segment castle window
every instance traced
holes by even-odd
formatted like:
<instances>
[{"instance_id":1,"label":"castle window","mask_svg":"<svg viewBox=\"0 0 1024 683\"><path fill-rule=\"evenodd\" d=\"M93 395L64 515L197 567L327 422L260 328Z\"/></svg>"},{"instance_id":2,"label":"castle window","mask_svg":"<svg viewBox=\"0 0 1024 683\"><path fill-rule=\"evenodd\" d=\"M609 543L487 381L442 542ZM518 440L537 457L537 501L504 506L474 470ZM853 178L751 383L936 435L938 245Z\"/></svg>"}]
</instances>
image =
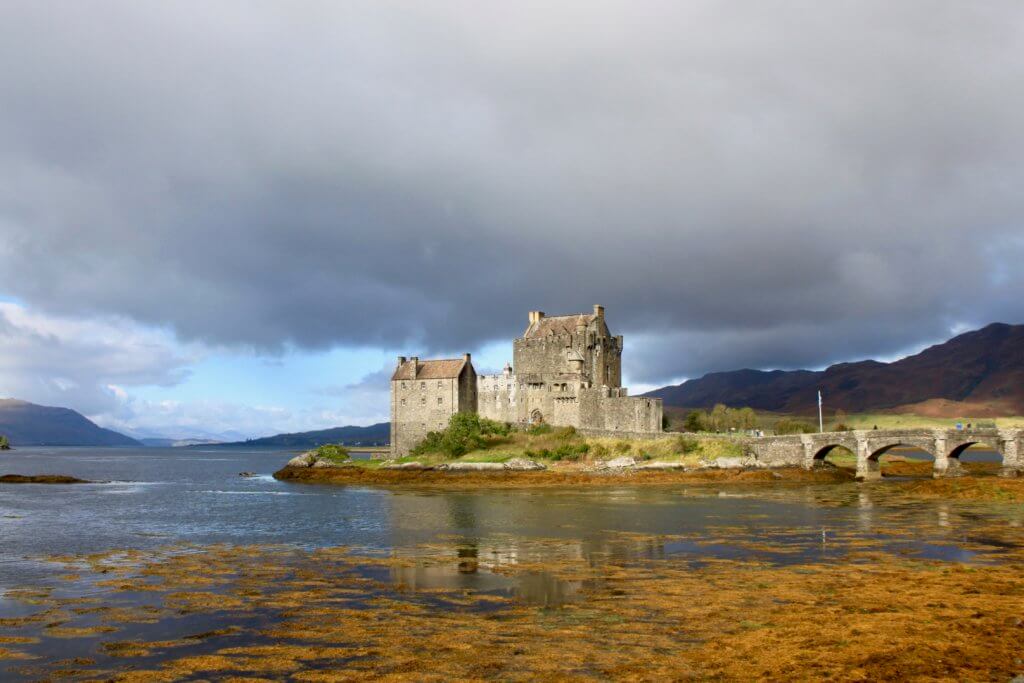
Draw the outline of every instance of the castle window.
<instances>
[{"instance_id":1,"label":"castle window","mask_svg":"<svg viewBox=\"0 0 1024 683\"><path fill-rule=\"evenodd\" d=\"M406 399L401 399L401 405L404 406L406 405Z\"/></svg>"},{"instance_id":2,"label":"castle window","mask_svg":"<svg viewBox=\"0 0 1024 683\"><path fill-rule=\"evenodd\" d=\"M427 388L426 387L426 382L421 382L420 384L420 388L423 389Z\"/></svg>"},{"instance_id":3,"label":"castle window","mask_svg":"<svg viewBox=\"0 0 1024 683\"><path fill-rule=\"evenodd\" d=\"M425 405L426 403L426 399L425 397L421 397L420 401L421 405Z\"/></svg>"},{"instance_id":4,"label":"castle window","mask_svg":"<svg viewBox=\"0 0 1024 683\"><path fill-rule=\"evenodd\" d=\"M437 387L440 388L444 387L443 386L443 383L440 379L437 383Z\"/></svg>"},{"instance_id":5,"label":"castle window","mask_svg":"<svg viewBox=\"0 0 1024 683\"><path fill-rule=\"evenodd\" d=\"M403 382L405 381L401 382L401 387L402 389L406 389L407 388L406 383L407 382Z\"/></svg>"},{"instance_id":6,"label":"castle window","mask_svg":"<svg viewBox=\"0 0 1024 683\"><path fill-rule=\"evenodd\" d=\"M438 397L437 400L438 405L442 405L443 403L443 399L442 397Z\"/></svg>"}]
</instances>

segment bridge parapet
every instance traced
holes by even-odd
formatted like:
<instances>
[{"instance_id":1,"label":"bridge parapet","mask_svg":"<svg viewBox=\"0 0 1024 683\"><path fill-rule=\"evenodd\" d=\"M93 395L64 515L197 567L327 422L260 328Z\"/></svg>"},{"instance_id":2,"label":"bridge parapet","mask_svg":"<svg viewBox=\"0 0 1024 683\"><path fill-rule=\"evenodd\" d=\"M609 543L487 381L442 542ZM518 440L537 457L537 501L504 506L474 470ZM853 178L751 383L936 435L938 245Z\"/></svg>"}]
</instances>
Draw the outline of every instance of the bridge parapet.
<instances>
[{"instance_id":1,"label":"bridge parapet","mask_svg":"<svg viewBox=\"0 0 1024 683\"><path fill-rule=\"evenodd\" d=\"M974 429L970 430L944 429L903 429L899 430L859 430L840 432L751 438L747 443L755 458L765 466L774 467L799 465L809 469L822 461L829 452L838 447L846 448L857 455L857 479L872 480L881 478L879 458L888 451L900 447L910 447L924 451L934 457L934 477L955 476L961 473L959 456L973 445L985 445L1000 453L1003 459L1002 475L1007 476L1024 476L1024 429Z\"/></svg>"}]
</instances>

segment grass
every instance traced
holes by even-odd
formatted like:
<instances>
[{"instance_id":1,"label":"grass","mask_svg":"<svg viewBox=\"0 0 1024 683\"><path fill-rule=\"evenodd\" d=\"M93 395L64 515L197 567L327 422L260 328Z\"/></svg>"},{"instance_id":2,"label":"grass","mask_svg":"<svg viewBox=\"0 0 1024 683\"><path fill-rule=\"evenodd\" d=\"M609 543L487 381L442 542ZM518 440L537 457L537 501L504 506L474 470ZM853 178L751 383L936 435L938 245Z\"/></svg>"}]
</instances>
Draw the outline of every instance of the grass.
<instances>
[{"instance_id":1,"label":"grass","mask_svg":"<svg viewBox=\"0 0 1024 683\"><path fill-rule=\"evenodd\" d=\"M876 426L881 429L944 428L954 428L958 422L979 426L996 427L1001 429L1024 428L1024 416L1013 416L993 418L966 416L955 418L946 418L909 414L902 414L874 412L848 414L837 420L833 414L825 413L825 431L832 431L841 423L853 429L864 429L869 430ZM776 424L783 420L794 419L817 426L817 416L791 415L758 411L757 416L758 428L770 433L774 431ZM665 409L669 415L673 429L681 429L688 410L670 407Z\"/></svg>"},{"instance_id":2,"label":"grass","mask_svg":"<svg viewBox=\"0 0 1024 683\"><path fill-rule=\"evenodd\" d=\"M953 428L959 422L965 424L995 426L1001 429L1014 428L1024 428L1024 416L1020 416L993 418L979 418L967 416L955 419L931 417L907 414L867 413L847 415L842 421L853 429L871 429L877 425L879 429L941 428ZM826 423L826 429L830 424Z\"/></svg>"},{"instance_id":3,"label":"grass","mask_svg":"<svg viewBox=\"0 0 1024 683\"><path fill-rule=\"evenodd\" d=\"M583 462L590 462L628 456L638 460L654 460L698 465L702 461L712 460L722 457L741 457L745 454L742 445L736 441L724 436L718 437L682 435L672 438L647 440L583 436L571 428L556 428L549 430L537 430L514 431L506 436L484 436L484 447L473 450L454 460L463 462L504 462L514 458L526 458L543 461L573 460ZM396 463L418 462L429 466L453 460L439 451L401 457ZM362 465L370 461L350 461Z\"/></svg>"}]
</instances>

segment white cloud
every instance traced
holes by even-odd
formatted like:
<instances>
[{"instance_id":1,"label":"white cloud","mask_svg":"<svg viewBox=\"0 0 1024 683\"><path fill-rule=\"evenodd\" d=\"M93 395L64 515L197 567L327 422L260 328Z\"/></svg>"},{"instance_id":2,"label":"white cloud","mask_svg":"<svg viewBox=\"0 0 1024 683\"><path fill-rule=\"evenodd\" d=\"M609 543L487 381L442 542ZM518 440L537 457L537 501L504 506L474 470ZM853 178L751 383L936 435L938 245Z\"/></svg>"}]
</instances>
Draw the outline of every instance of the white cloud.
<instances>
[{"instance_id":1,"label":"white cloud","mask_svg":"<svg viewBox=\"0 0 1024 683\"><path fill-rule=\"evenodd\" d=\"M114 409L126 396L125 387L177 385L187 377L190 367L200 356L198 348L179 345L170 333L144 328L124 318L108 316L85 320L75 318L42 314L17 303L0 302L0 394L42 404L73 407L87 415L99 415Z\"/></svg>"}]
</instances>

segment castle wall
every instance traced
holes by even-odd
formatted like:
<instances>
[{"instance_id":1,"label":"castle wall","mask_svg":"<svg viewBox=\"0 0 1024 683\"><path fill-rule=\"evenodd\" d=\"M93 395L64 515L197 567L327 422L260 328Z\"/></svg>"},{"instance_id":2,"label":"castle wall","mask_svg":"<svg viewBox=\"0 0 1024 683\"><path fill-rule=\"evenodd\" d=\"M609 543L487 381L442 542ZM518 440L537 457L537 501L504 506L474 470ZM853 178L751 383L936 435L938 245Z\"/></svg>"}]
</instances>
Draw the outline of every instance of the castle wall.
<instances>
[{"instance_id":1,"label":"castle wall","mask_svg":"<svg viewBox=\"0 0 1024 683\"><path fill-rule=\"evenodd\" d=\"M660 399L624 396L624 392L599 387L588 389L581 389L579 393L579 422L575 426L579 428L604 431L648 433L660 433L662 428L663 405Z\"/></svg>"},{"instance_id":2,"label":"castle wall","mask_svg":"<svg viewBox=\"0 0 1024 683\"><path fill-rule=\"evenodd\" d=\"M510 372L491 375L480 375L477 382L478 396L477 401L479 416L500 422L516 423L521 421L518 413L516 377Z\"/></svg>"}]
</instances>

